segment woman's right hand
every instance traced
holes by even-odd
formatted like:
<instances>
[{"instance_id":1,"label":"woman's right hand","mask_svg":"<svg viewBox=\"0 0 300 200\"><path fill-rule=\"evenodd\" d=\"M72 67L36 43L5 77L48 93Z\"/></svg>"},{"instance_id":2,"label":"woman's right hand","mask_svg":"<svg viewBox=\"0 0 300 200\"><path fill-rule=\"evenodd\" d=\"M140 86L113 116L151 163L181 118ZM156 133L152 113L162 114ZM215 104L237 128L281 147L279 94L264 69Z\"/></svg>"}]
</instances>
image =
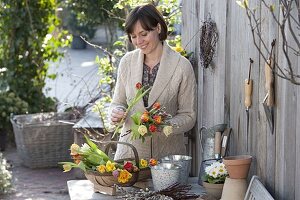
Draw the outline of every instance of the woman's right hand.
<instances>
[{"instance_id":1,"label":"woman's right hand","mask_svg":"<svg viewBox=\"0 0 300 200\"><path fill-rule=\"evenodd\" d=\"M125 118L126 117L125 108L123 107L117 107L113 109L111 113L111 124L114 125L118 123L123 119L121 118Z\"/></svg>"}]
</instances>

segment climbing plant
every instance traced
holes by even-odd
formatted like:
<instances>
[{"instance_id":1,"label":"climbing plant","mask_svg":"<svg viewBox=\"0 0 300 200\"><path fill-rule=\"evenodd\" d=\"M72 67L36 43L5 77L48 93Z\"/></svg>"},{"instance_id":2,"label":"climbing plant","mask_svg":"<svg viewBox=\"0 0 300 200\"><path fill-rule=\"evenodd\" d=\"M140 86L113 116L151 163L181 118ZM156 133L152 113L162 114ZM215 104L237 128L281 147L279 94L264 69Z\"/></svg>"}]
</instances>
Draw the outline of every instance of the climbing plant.
<instances>
[{"instance_id":1,"label":"climbing plant","mask_svg":"<svg viewBox=\"0 0 300 200\"><path fill-rule=\"evenodd\" d=\"M57 49L60 47L64 47L69 44L69 40L65 37L67 32L58 30L59 21L55 15L56 9L56 0L2 0L0 4L0 53L0 71L6 71L2 75L9 90L13 92L24 101L28 103L30 113L55 110L55 100L45 97L43 91L46 77L54 79L55 75L47 74L49 62L55 62L64 54Z\"/></svg>"}]
</instances>

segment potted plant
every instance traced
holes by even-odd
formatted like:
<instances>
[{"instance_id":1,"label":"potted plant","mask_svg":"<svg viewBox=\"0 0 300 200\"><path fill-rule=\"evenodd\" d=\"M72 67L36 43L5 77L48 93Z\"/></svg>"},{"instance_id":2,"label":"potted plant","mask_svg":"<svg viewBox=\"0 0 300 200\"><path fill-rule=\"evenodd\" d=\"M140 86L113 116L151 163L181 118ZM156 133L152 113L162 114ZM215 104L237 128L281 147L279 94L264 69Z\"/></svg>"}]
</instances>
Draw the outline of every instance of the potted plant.
<instances>
[{"instance_id":1,"label":"potted plant","mask_svg":"<svg viewBox=\"0 0 300 200\"><path fill-rule=\"evenodd\" d=\"M202 178L203 182L203 186L208 194L213 196L218 199L220 199L222 195L222 192L224 184L226 177L228 177L228 173L225 167L224 163L220 162L216 161L218 162L214 162L210 165L205 168L205 173Z\"/></svg>"}]
</instances>

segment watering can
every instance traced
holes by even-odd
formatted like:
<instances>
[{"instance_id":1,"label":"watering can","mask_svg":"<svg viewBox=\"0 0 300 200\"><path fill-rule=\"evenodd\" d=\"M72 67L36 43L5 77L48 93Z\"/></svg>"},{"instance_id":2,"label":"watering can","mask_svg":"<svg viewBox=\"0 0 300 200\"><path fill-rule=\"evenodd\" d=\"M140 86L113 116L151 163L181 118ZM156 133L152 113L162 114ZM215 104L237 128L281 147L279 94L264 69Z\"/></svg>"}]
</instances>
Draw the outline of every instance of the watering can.
<instances>
[{"instance_id":1,"label":"watering can","mask_svg":"<svg viewBox=\"0 0 300 200\"><path fill-rule=\"evenodd\" d=\"M227 151L227 146L229 137L231 130L231 128L227 128L227 124L218 124L212 127L208 128L207 128L203 126L200 130L200 139L199 144L202 150L202 161L200 169L198 182L201 186L202 185L202 181L201 177L204 175L206 167L217 161L220 161L225 155Z\"/></svg>"}]
</instances>

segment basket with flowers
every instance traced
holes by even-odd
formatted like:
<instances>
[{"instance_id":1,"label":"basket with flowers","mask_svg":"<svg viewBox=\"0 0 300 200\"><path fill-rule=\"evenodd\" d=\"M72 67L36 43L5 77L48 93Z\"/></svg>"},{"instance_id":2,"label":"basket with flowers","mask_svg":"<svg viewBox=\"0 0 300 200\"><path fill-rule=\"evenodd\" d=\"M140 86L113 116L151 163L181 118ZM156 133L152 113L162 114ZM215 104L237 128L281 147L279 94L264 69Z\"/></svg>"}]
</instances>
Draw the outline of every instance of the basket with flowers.
<instances>
[{"instance_id":1,"label":"basket with flowers","mask_svg":"<svg viewBox=\"0 0 300 200\"><path fill-rule=\"evenodd\" d=\"M68 172L73 168L79 168L84 171L86 178L92 182L92 183L110 187L115 184L126 187L134 185L138 181L149 178L151 177L151 173L148 165L155 165L157 160L153 159L147 160L143 159L139 159L137 151L134 146L130 144L122 142L113 141L107 142L106 148L104 152L99 149L97 145L86 136L85 137L87 143L84 143L81 147L76 144L72 144L70 149L71 153L70 154L75 162L60 162L63 166L64 172ZM120 144L127 145L131 147L134 153L134 159L130 159L120 160L115 161L109 158L107 154L112 144Z\"/></svg>"}]
</instances>

